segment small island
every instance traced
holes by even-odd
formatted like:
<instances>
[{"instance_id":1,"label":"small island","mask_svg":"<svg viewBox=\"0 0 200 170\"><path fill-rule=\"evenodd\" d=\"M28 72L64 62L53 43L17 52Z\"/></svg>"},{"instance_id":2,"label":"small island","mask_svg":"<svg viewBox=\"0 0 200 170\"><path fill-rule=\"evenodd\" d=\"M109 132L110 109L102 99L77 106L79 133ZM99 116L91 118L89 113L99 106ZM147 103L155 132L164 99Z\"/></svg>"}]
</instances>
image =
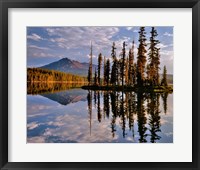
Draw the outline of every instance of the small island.
<instances>
[{"instance_id":1,"label":"small island","mask_svg":"<svg viewBox=\"0 0 200 170\"><path fill-rule=\"evenodd\" d=\"M114 41L113 43L111 53L111 57L107 58L100 53L98 56L98 63L97 70L95 67L95 72L93 76L92 69L93 64L92 62L93 56L92 45L91 41L90 58L88 73L88 85L82 86L82 89L91 90L96 90L119 91L127 91L142 92L171 93L173 92L173 84L168 84L167 73L167 69L165 65L163 68L163 73L161 74L159 73L160 69L160 57L161 59L160 50L160 41L155 38L158 36L156 29L153 26L150 33L149 46L147 50L147 40L146 36L145 27L140 27L139 34L139 44L137 50L137 59L134 55L135 44L132 40L132 46L128 50L128 55L127 52L127 45L125 41L123 42L121 52L117 57L116 50L116 46ZM101 75L102 61L103 63L103 75Z\"/></svg>"}]
</instances>

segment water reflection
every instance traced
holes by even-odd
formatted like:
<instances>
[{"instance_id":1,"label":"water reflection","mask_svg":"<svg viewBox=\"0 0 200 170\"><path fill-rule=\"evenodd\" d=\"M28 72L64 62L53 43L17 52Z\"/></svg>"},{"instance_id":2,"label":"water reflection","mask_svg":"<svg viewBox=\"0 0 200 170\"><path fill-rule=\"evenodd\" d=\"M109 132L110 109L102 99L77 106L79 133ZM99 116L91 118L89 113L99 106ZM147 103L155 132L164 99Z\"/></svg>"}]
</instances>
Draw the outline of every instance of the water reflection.
<instances>
[{"instance_id":1,"label":"water reflection","mask_svg":"<svg viewBox=\"0 0 200 170\"><path fill-rule=\"evenodd\" d=\"M52 93L61 91L70 89L74 88L78 88L84 85L84 83L44 83L46 82L42 83L40 82L36 83L38 82L30 83L32 82L27 82L27 94L32 94L32 95L44 93Z\"/></svg>"},{"instance_id":2,"label":"water reflection","mask_svg":"<svg viewBox=\"0 0 200 170\"><path fill-rule=\"evenodd\" d=\"M124 142L133 143L156 143L160 142L165 143L169 143L173 142L173 95L165 93L143 93L125 92L103 91L88 91L78 88L72 89L70 88L66 90L34 95L27 95L27 138L28 142L33 143L38 142L63 143L71 143L75 142L88 143L92 142L103 143L126 143Z\"/></svg>"},{"instance_id":3,"label":"water reflection","mask_svg":"<svg viewBox=\"0 0 200 170\"><path fill-rule=\"evenodd\" d=\"M160 93L144 93L124 92L116 92L110 91L112 92L106 91L101 92L99 91L88 91L88 98L87 96L88 104L88 113L90 116L90 124L91 126L92 104L92 93L94 93L94 106L97 110L97 117L99 122L101 122L102 116L100 104L100 93L102 93L103 99L103 110L104 120L105 118L109 119L110 113L112 114L111 123L111 127L112 137L115 138L116 128L116 119L119 118L119 125L121 126L123 138L126 138L127 133L126 131L128 130L132 132L133 139L134 137L134 115L138 116L137 117L137 122L139 137L139 142L144 143L148 142L147 141L146 137L150 136L150 143L154 143L162 138L158 133L161 132L160 125L161 127L160 118L161 120L160 113L161 113L160 108ZM162 95L164 111L166 114L167 110L167 99L168 93L163 93ZM146 107L144 106L146 101ZM126 130L126 127L130 127L128 128ZM110 111L111 108L111 112Z\"/></svg>"}]
</instances>

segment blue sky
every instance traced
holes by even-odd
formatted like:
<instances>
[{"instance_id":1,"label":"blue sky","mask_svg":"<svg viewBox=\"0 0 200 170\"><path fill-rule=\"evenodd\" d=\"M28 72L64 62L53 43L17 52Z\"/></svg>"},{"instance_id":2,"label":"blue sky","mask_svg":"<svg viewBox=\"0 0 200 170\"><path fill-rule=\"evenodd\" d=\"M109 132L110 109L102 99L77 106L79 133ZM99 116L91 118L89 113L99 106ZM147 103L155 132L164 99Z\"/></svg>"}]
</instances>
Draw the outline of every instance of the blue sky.
<instances>
[{"instance_id":1,"label":"blue sky","mask_svg":"<svg viewBox=\"0 0 200 170\"><path fill-rule=\"evenodd\" d=\"M117 57L120 53L122 48L122 44L124 40L128 45L127 48L127 56L128 54L128 49L131 48L132 41L134 40L135 44L135 49L134 51L136 60L137 55L138 39L138 33L139 27L135 26L131 26L125 27L121 27L27 27L27 67L38 67L58 60L66 57L70 59L79 61L80 62L89 62L90 46L91 40L93 44L93 58L94 64L97 64L97 57L99 53L101 53L108 58L110 58L111 52L111 47L113 42L117 43L116 44L117 50ZM161 61L161 68L160 72L162 73L163 66L166 65L169 74L173 74L173 27L169 26L169 27L155 27L158 34L157 38L160 42L159 46L161 50L160 49ZM151 27L147 26L149 27L145 27L147 40L147 44L149 41Z\"/></svg>"}]
</instances>

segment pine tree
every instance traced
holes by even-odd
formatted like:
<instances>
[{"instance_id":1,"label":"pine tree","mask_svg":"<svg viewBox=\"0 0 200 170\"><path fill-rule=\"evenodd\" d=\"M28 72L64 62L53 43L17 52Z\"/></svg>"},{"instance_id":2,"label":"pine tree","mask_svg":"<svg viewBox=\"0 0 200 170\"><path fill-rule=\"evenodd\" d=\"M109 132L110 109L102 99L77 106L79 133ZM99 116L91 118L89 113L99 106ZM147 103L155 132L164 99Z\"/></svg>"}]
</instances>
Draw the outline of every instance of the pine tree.
<instances>
[{"instance_id":1,"label":"pine tree","mask_svg":"<svg viewBox=\"0 0 200 170\"><path fill-rule=\"evenodd\" d=\"M90 69L90 68L89 66L88 72L88 76L87 77L88 81L88 85L91 85L91 78L92 80L91 76L92 77Z\"/></svg>"},{"instance_id":2,"label":"pine tree","mask_svg":"<svg viewBox=\"0 0 200 170\"><path fill-rule=\"evenodd\" d=\"M163 86L167 87L168 86L167 79L167 71L166 66L164 66L163 73L162 81L161 82L161 86Z\"/></svg>"},{"instance_id":3,"label":"pine tree","mask_svg":"<svg viewBox=\"0 0 200 170\"><path fill-rule=\"evenodd\" d=\"M116 50L115 52L116 49L115 44L113 41L111 56L113 60L112 70L111 71L111 84L112 84L116 85L117 81L117 68L118 70L117 65Z\"/></svg>"},{"instance_id":4,"label":"pine tree","mask_svg":"<svg viewBox=\"0 0 200 170\"><path fill-rule=\"evenodd\" d=\"M120 68L120 72L122 81L122 88L124 85L124 72L125 68L123 67L125 67L125 63L126 49L126 44L127 43L123 42L122 54L120 55L122 56L121 63L119 64L121 64Z\"/></svg>"},{"instance_id":5,"label":"pine tree","mask_svg":"<svg viewBox=\"0 0 200 170\"><path fill-rule=\"evenodd\" d=\"M98 82L97 76L97 72L95 67L95 72L94 81L94 85L97 85L97 80Z\"/></svg>"},{"instance_id":6,"label":"pine tree","mask_svg":"<svg viewBox=\"0 0 200 170\"><path fill-rule=\"evenodd\" d=\"M101 85L101 74L102 60L102 55L100 52L98 59L98 85Z\"/></svg>"},{"instance_id":7,"label":"pine tree","mask_svg":"<svg viewBox=\"0 0 200 170\"><path fill-rule=\"evenodd\" d=\"M146 34L145 29L145 27L140 27L139 36L139 41L138 39L139 43L138 51L137 64L137 84L139 87L143 86L143 85L145 78L145 73L146 57L146 45L147 47L146 43L146 39L145 34Z\"/></svg>"},{"instance_id":8,"label":"pine tree","mask_svg":"<svg viewBox=\"0 0 200 170\"><path fill-rule=\"evenodd\" d=\"M106 59L104 55L104 80L103 78L104 83L102 84L106 85Z\"/></svg>"},{"instance_id":9,"label":"pine tree","mask_svg":"<svg viewBox=\"0 0 200 170\"><path fill-rule=\"evenodd\" d=\"M133 85L135 83L133 79L134 79L134 40L132 43L132 47L129 51L129 60L128 60L129 62L128 67L129 65L128 73L129 85Z\"/></svg>"},{"instance_id":10,"label":"pine tree","mask_svg":"<svg viewBox=\"0 0 200 170\"><path fill-rule=\"evenodd\" d=\"M159 48L156 46L160 43L159 40L156 40L157 35L158 36L157 32L154 27L152 27L150 40L150 44L148 56L149 56L148 60L149 60L148 68L148 72L147 72L149 80L148 78L148 80L151 86L152 85L159 85L159 71L160 67L159 69L160 61L160 56L159 54L160 48Z\"/></svg>"},{"instance_id":11,"label":"pine tree","mask_svg":"<svg viewBox=\"0 0 200 170\"><path fill-rule=\"evenodd\" d=\"M90 86L92 83L92 41L91 43L91 48L90 57L90 61L88 73L88 80Z\"/></svg>"},{"instance_id":12,"label":"pine tree","mask_svg":"<svg viewBox=\"0 0 200 170\"><path fill-rule=\"evenodd\" d=\"M146 81L147 81L147 85L150 85L152 81L150 79L150 64L147 64L146 70L147 74Z\"/></svg>"},{"instance_id":13,"label":"pine tree","mask_svg":"<svg viewBox=\"0 0 200 170\"><path fill-rule=\"evenodd\" d=\"M129 85L129 59L128 57L125 61L125 84L128 85Z\"/></svg>"},{"instance_id":14,"label":"pine tree","mask_svg":"<svg viewBox=\"0 0 200 170\"><path fill-rule=\"evenodd\" d=\"M105 77L105 81L108 87L110 79L110 61L111 60L107 59L106 64L106 69L105 74L106 72Z\"/></svg>"},{"instance_id":15,"label":"pine tree","mask_svg":"<svg viewBox=\"0 0 200 170\"><path fill-rule=\"evenodd\" d=\"M156 80L156 85L159 85L160 84L159 80L160 81L159 73L160 67L160 48L158 48L157 51L156 60L155 61L156 65L155 69L156 67L156 77L155 82Z\"/></svg>"},{"instance_id":16,"label":"pine tree","mask_svg":"<svg viewBox=\"0 0 200 170\"><path fill-rule=\"evenodd\" d=\"M133 74L132 72L133 76L133 85L137 84L136 83L137 71L137 64L135 62L133 65Z\"/></svg>"}]
</instances>

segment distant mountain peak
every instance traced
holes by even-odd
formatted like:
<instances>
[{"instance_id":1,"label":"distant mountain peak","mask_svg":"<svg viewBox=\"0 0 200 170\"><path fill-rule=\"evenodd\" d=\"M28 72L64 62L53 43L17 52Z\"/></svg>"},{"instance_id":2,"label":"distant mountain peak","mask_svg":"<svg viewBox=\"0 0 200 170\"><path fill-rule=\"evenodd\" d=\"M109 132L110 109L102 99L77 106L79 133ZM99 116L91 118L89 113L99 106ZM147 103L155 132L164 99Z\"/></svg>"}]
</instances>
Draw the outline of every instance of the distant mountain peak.
<instances>
[{"instance_id":1,"label":"distant mountain peak","mask_svg":"<svg viewBox=\"0 0 200 170\"><path fill-rule=\"evenodd\" d=\"M85 63L82 63L78 61L69 59L70 58L64 57L66 58L63 58L59 60L46 65L39 67L42 68L50 70L53 70L69 73L85 76L87 76L88 72L89 63L83 62ZM93 64L93 72L94 72L96 65Z\"/></svg>"},{"instance_id":2,"label":"distant mountain peak","mask_svg":"<svg viewBox=\"0 0 200 170\"><path fill-rule=\"evenodd\" d=\"M70 59L66 57L64 58L63 58L59 60L58 60L54 62L61 61L69 61Z\"/></svg>"}]
</instances>

